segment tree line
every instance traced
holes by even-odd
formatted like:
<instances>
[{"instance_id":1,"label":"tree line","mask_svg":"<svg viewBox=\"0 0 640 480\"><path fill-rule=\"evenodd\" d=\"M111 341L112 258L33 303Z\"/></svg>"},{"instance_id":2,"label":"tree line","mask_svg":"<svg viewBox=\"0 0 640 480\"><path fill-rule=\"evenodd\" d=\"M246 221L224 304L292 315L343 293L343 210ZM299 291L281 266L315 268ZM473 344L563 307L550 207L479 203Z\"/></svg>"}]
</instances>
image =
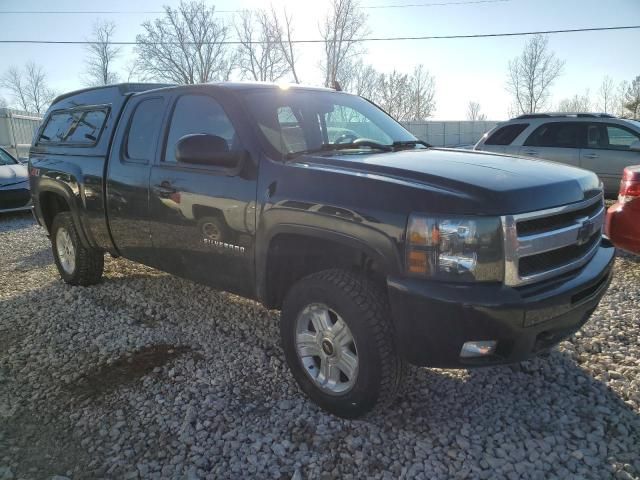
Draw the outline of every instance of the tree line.
<instances>
[{"instance_id":1,"label":"tree line","mask_svg":"<svg viewBox=\"0 0 640 480\"><path fill-rule=\"evenodd\" d=\"M258 81L308 83L334 87L339 84L343 90L360 95L373 101L399 121L423 120L433 116L436 106L436 84L434 76L420 63L410 72L397 71L381 72L363 60L366 50L362 41L369 33L366 15L357 0L331 0L327 12L318 25L323 48L319 65L323 80L303 77L298 67L299 52L294 39L294 20L286 9L278 10L274 7L242 11L229 23L216 15L215 7L200 0L182 1L177 8L165 6L162 16L142 23L142 32L136 36L135 55L122 72L116 69L116 61L122 57L122 48L113 43L116 27L113 22L100 20L95 23L86 47L85 68L81 78L87 86L105 85L125 81L155 81L180 84L190 84L229 80L235 78ZM550 108L551 87L564 70L566 64L549 49L548 38L537 34L527 41L522 53L508 63L506 89L513 99L510 114L536 113ZM607 113L636 118L640 115L640 76L629 82L622 82L616 86L611 77L605 77L597 92L597 99L592 99L588 91L563 100L556 106L559 111L587 111L594 108ZM43 67L29 61L23 68L11 67L0 78L0 85L9 91L17 108L43 114L56 93L50 88ZM468 120L486 120L479 103L471 100L466 111Z\"/></svg>"}]
</instances>

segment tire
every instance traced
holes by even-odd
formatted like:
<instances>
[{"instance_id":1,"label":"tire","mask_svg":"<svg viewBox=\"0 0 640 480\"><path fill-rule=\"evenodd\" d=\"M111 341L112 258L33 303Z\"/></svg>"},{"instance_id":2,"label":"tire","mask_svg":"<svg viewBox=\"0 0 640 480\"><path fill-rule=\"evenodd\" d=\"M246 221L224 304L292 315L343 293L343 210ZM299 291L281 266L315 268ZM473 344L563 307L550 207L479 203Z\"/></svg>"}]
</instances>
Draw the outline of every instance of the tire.
<instances>
[{"instance_id":1,"label":"tire","mask_svg":"<svg viewBox=\"0 0 640 480\"><path fill-rule=\"evenodd\" d=\"M61 212L54 219L51 232L51 240L54 259L61 278L68 284L86 286L98 283L101 279L104 267L104 254L99 250L85 248L82 244L73 221L72 215L68 212Z\"/></svg>"},{"instance_id":2,"label":"tire","mask_svg":"<svg viewBox=\"0 0 640 480\"><path fill-rule=\"evenodd\" d=\"M334 269L315 273L297 282L287 294L283 304L280 327L282 345L289 368L302 391L323 409L338 416L346 418L356 418L388 405L395 399L402 382L405 366L396 348L388 307L383 295L366 278L346 271ZM331 328L323 330L322 326L328 317ZM356 369L352 368L354 355L356 359ZM348 327L347 336L341 321ZM353 341L345 346L351 337Z\"/></svg>"},{"instance_id":3,"label":"tire","mask_svg":"<svg viewBox=\"0 0 640 480\"><path fill-rule=\"evenodd\" d=\"M199 218L198 222L198 230L201 232L202 238L211 241L225 242L229 241L229 229L224 220L213 216L207 216Z\"/></svg>"}]
</instances>

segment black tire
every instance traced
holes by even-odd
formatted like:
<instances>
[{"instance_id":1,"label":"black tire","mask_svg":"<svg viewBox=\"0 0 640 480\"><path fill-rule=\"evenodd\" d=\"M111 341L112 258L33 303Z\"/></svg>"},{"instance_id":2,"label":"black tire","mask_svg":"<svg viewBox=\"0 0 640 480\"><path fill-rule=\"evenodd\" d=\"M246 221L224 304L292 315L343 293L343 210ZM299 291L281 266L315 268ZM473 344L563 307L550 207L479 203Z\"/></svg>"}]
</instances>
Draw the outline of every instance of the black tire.
<instances>
[{"instance_id":1,"label":"black tire","mask_svg":"<svg viewBox=\"0 0 640 480\"><path fill-rule=\"evenodd\" d=\"M395 399L402 382L405 366L396 348L388 306L381 292L366 278L347 271L332 269L313 274L297 282L287 294L283 304L280 327L282 345L288 365L300 388L318 405L329 412L344 418L357 418L379 408L387 406ZM343 394L327 393L315 382L307 372L296 347L297 318L308 306L317 303L325 305L335 312L347 324L357 346L358 372L352 387Z\"/></svg>"},{"instance_id":2,"label":"black tire","mask_svg":"<svg viewBox=\"0 0 640 480\"><path fill-rule=\"evenodd\" d=\"M226 223L223 219L213 216L207 216L199 218L198 222L198 230L201 232L202 238L212 241L226 242L229 241L229 229Z\"/></svg>"},{"instance_id":3,"label":"black tire","mask_svg":"<svg viewBox=\"0 0 640 480\"><path fill-rule=\"evenodd\" d=\"M54 259L59 273L62 279L68 284L86 286L95 284L100 282L103 273L104 265L104 255L101 251L84 247L78 235L71 213L67 212L63 212L56 215L53 221L51 232L51 240ZM75 261L73 267L68 271L64 268L58 252L58 232L62 229L66 230L73 245L72 255Z\"/></svg>"}]
</instances>

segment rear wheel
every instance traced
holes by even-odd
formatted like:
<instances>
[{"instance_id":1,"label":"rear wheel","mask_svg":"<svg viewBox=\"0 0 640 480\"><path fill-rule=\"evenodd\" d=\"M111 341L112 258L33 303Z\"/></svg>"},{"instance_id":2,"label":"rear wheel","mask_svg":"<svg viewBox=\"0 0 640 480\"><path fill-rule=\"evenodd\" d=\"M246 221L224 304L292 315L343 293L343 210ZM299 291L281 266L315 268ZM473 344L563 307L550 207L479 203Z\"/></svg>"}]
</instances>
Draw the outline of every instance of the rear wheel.
<instances>
[{"instance_id":1,"label":"rear wheel","mask_svg":"<svg viewBox=\"0 0 640 480\"><path fill-rule=\"evenodd\" d=\"M327 270L306 277L293 286L285 298L281 320L281 338L286 358L293 375L303 391L325 410L342 417L353 418L361 416L375 408L389 404L395 397L401 383L404 367L395 346L387 306L374 286L365 278L349 272L340 270Z\"/></svg>"},{"instance_id":2,"label":"rear wheel","mask_svg":"<svg viewBox=\"0 0 640 480\"><path fill-rule=\"evenodd\" d=\"M104 265L104 256L102 252L94 249L89 249L83 246L79 237L70 212L61 212L54 219L51 231L52 248L55 262L61 278L68 284L86 286L98 283L102 276Z\"/></svg>"}]
</instances>

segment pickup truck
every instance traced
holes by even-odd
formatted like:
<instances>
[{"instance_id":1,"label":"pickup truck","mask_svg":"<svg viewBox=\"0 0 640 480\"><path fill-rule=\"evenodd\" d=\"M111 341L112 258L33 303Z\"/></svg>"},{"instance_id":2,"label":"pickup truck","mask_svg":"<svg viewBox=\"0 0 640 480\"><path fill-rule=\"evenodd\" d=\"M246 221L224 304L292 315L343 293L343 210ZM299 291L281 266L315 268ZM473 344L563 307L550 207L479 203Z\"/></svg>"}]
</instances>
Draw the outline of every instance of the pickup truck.
<instances>
[{"instance_id":1,"label":"pickup truck","mask_svg":"<svg viewBox=\"0 0 640 480\"><path fill-rule=\"evenodd\" d=\"M518 362L551 347L576 331L588 320L609 285L616 249L601 235L605 213L602 186L594 173L565 165L495 154L430 148L376 106L361 97L328 89L253 83L223 83L186 86L126 84L81 90L58 97L51 106L31 148L29 169L35 217L48 233L58 271L65 283L88 286L101 280L105 252L256 300L269 308L281 310L281 343L288 365L301 390L323 408L339 416L354 418L390 403L396 397L407 364L447 368L466 368Z\"/></svg>"}]
</instances>

